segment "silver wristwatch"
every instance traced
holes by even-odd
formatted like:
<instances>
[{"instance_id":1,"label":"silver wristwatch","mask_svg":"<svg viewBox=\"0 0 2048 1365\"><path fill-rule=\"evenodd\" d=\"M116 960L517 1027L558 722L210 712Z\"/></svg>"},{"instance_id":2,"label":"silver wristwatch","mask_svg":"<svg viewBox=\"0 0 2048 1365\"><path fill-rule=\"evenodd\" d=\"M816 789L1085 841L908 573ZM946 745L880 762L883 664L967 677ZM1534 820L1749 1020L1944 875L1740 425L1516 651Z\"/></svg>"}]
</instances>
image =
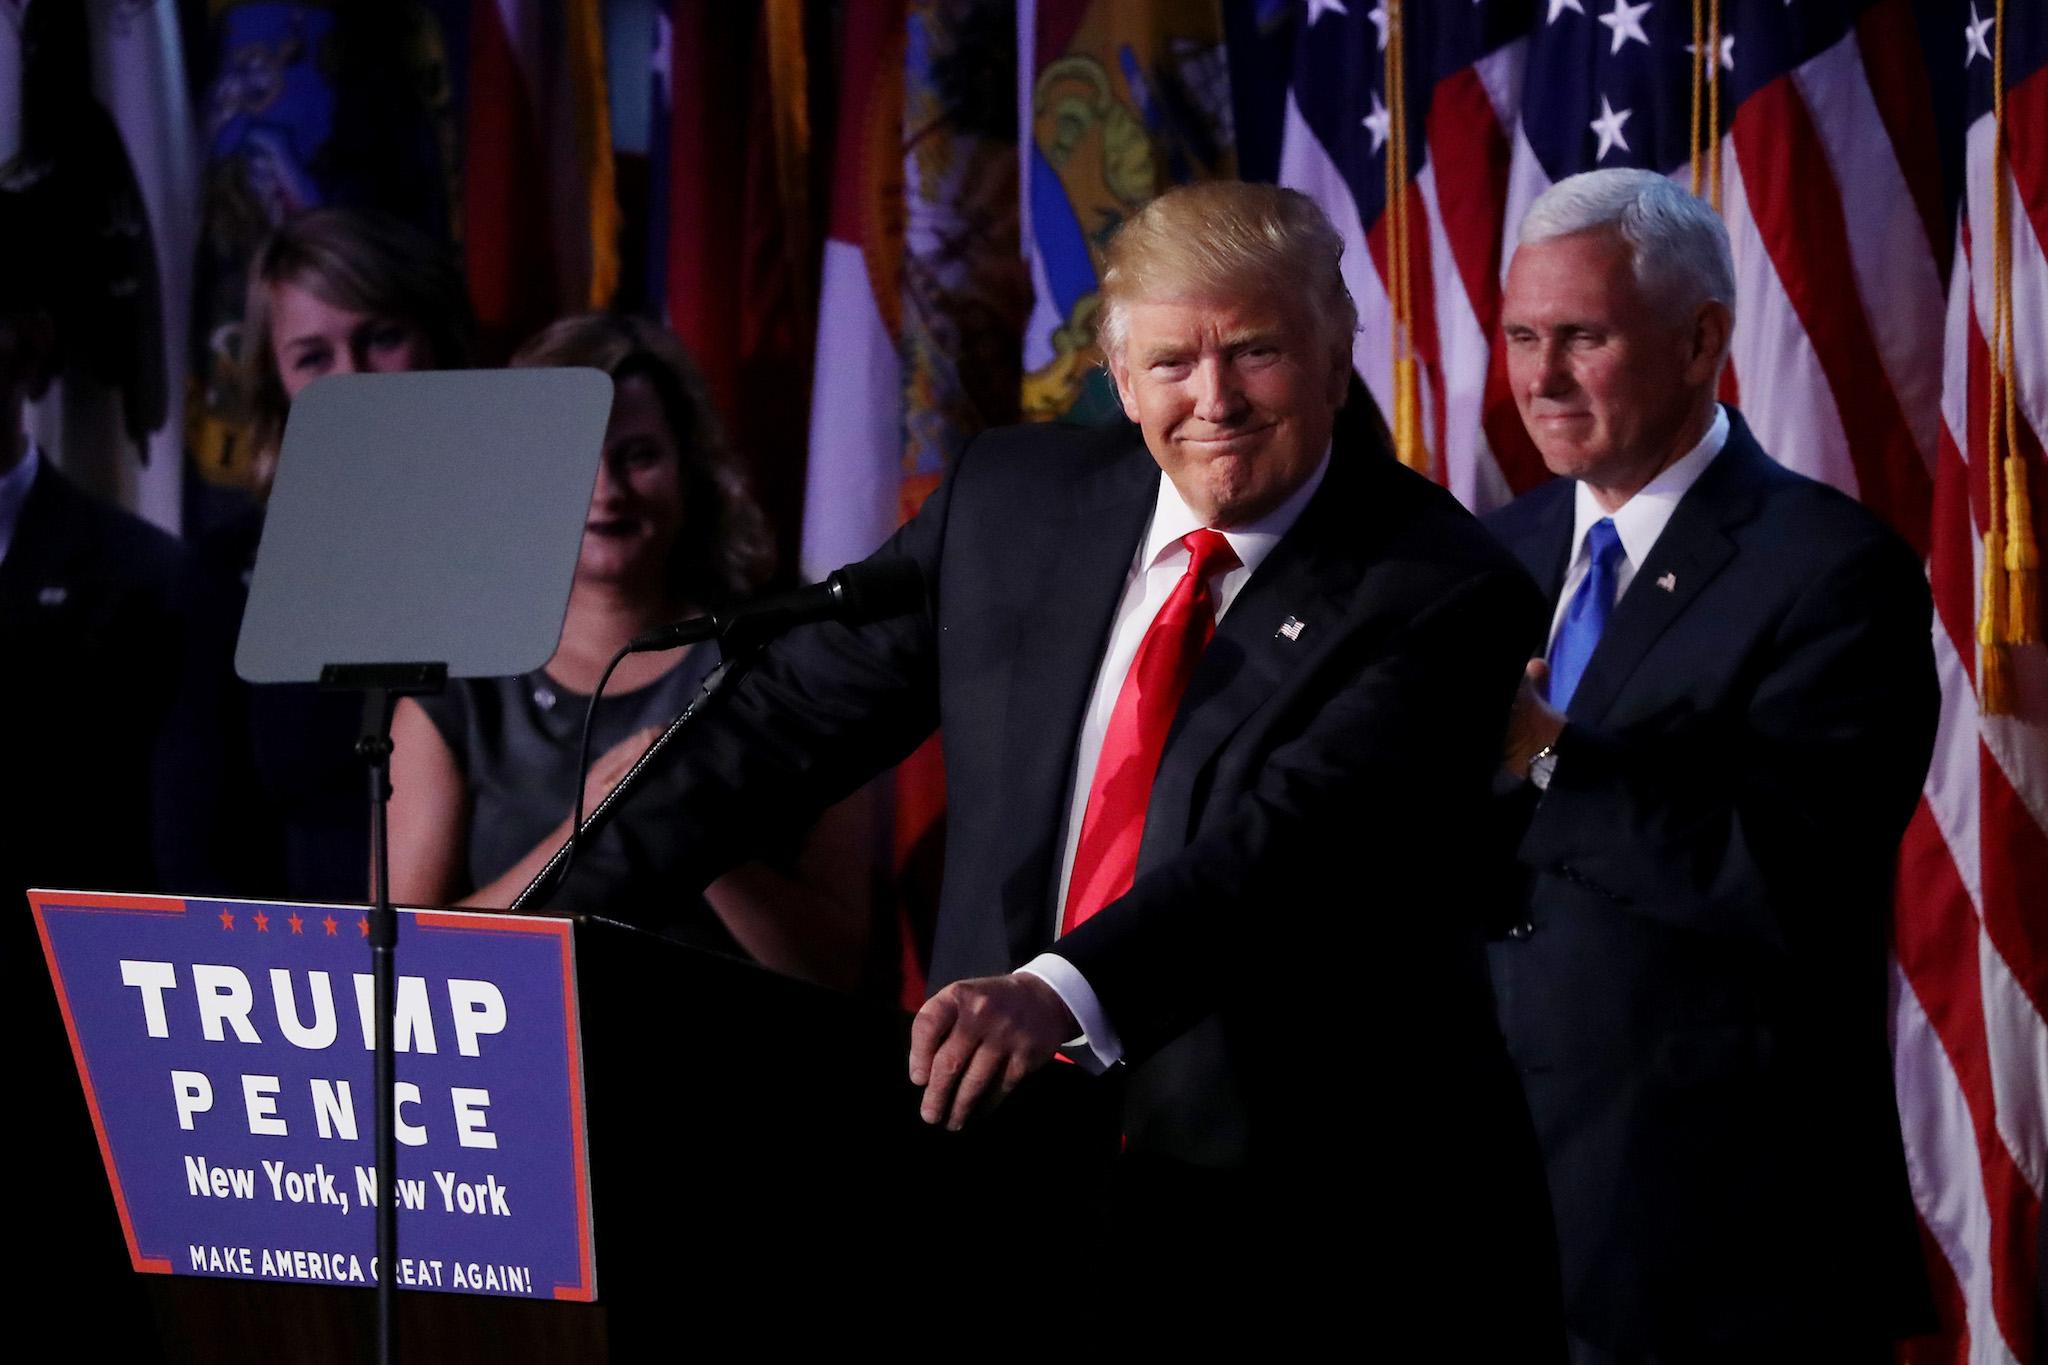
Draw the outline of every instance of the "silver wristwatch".
<instances>
[{"instance_id":1,"label":"silver wristwatch","mask_svg":"<svg viewBox=\"0 0 2048 1365\"><path fill-rule=\"evenodd\" d=\"M1527 779L1540 791L1546 791L1551 781L1557 762L1558 755L1554 741L1547 744L1534 755L1528 764Z\"/></svg>"}]
</instances>

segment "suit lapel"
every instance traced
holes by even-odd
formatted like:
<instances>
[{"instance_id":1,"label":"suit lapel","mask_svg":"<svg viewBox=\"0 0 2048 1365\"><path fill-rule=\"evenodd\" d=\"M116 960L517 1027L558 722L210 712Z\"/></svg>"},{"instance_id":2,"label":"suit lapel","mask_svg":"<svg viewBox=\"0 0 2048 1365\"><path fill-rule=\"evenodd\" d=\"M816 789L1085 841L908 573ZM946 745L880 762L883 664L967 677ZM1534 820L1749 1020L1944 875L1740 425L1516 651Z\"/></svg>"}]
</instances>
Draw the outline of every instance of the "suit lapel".
<instances>
[{"instance_id":1,"label":"suit lapel","mask_svg":"<svg viewBox=\"0 0 2048 1365\"><path fill-rule=\"evenodd\" d=\"M1512 504L1482 519L1486 530L1515 557L1554 613L1573 547L1571 539L1575 510L1574 485L1568 480L1554 478L1516 499Z\"/></svg>"},{"instance_id":2,"label":"suit lapel","mask_svg":"<svg viewBox=\"0 0 2048 1365\"><path fill-rule=\"evenodd\" d=\"M1143 868L1184 845L1190 828L1200 780L1226 742L1257 710L1334 643L1357 579L1357 562L1370 555L1382 527L1359 510L1371 503L1356 496L1357 482L1369 472L1333 459L1325 484L1290 531L1239 592L1202 657L1177 714L1150 797L1139 866Z\"/></svg>"},{"instance_id":3,"label":"suit lapel","mask_svg":"<svg viewBox=\"0 0 2048 1365\"><path fill-rule=\"evenodd\" d=\"M1014 655L1004 739L1004 769L1016 808L1008 827L1019 846L1009 864L1027 869L1017 885L1046 888L1043 894L1005 897L1012 960L1023 961L1040 950L1051 933L1061 848L1045 831L1064 831L1078 734L1115 612L1158 495L1159 469L1132 431L1131 453L1077 482L1033 544L1032 582L1039 585Z\"/></svg>"},{"instance_id":4,"label":"suit lapel","mask_svg":"<svg viewBox=\"0 0 2048 1365\"><path fill-rule=\"evenodd\" d=\"M1615 608L1570 704L1569 718L1588 725L1601 723L1649 649L1733 557L1736 547L1728 531L1753 516L1759 499L1757 462L1767 460L1738 418L1733 418L1726 446L1682 500Z\"/></svg>"},{"instance_id":5,"label":"suit lapel","mask_svg":"<svg viewBox=\"0 0 2048 1365\"><path fill-rule=\"evenodd\" d=\"M1555 610L1575 547L1571 535L1575 518L1574 501L1568 497L1557 501L1543 528L1538 557L1528 564L1532 577L1541 587L1547 603Z\"/></svg>"}]
</instances>

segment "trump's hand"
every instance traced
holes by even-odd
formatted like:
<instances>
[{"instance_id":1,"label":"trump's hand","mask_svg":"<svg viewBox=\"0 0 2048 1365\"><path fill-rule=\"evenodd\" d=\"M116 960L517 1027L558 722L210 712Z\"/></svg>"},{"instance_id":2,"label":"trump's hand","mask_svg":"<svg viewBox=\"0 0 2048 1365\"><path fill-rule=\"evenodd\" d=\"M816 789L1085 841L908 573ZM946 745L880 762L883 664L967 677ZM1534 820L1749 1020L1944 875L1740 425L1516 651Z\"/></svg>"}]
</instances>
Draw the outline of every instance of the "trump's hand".
<instances>
[{"instance_id":1,"label":"trump's hand","mask_svg":"<svg viewBox=\"0 0 2048 1365\"><path fill-rule=\"evenodd\" d=\"M1545 747L1555 742L1566 724L1565 716L1548 705L1544 698L1548 680L1548 665L1541 659L1531 659L1527 665L1511 711L1504 744L1503 767L1516 780L1528 778L1530 761Z\"/></svg>"},{"instance_id":2,"label":"trump's hand","mask_svg":"<svg viewBox=\"0 0 2048 1365\"><path fill-rule=\"evenodd\" d=\"M909 1066L910 1081L926 1089L920 1112L924 1121L957 1131L978 1108L992 1106L1082 1030L1053 987L1034 975L1018 974L962 980L946 987L923 1006L913 1022Z\"/></svg>"}]
</instances>

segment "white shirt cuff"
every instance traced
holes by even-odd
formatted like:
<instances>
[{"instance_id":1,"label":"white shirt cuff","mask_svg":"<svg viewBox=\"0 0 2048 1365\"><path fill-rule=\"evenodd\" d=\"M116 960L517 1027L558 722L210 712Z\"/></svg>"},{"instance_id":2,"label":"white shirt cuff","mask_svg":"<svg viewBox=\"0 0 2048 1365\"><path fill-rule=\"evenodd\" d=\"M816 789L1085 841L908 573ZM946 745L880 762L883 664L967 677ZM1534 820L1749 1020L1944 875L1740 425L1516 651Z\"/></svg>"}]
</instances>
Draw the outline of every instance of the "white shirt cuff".
<instances>
[{"instance_id":1,"label":"white shirt cuff","mask_svg":"<svg viewBox=\"0 0 2048 1365\"><path fill-rule=\"evenodd\" d=\"M1016 970L1041 979L1052 988L1076 1019L1082 1031L1078 1037L1064 1044L1062 1050L1069 1058L1089 1072L1098 1074L1121 1060L1123 1053L1121 1042L1093 990L1078 969L1065 959L1053 953L1043 953Z\"/></svg>"}]
</instances>

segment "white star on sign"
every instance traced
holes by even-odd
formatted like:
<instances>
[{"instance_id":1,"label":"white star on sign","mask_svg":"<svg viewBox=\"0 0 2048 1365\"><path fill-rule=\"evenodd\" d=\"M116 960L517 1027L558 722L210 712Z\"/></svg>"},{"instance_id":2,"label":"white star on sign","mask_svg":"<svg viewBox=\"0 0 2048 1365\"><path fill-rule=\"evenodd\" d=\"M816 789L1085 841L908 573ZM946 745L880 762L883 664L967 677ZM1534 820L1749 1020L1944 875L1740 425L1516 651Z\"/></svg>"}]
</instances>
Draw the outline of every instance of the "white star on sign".
<instances>
[{"instance_id":1,"label":"white star on sign","mask_svg":"<svg viewBox=\"0 0 2048 1365\"><path fill-rule=\"evenodd\" d=\"M1720 41L1720 65L1723 70L1733 71L1734 67L1732 55L1732 49L1735 39L1734 35L1724 35ZM1685 51L1689 54L1696 55L1698 48L1693 44L1686 44Z\"/></svg>"},{"instance_id":2,"label":"white star on sign","mask_svg":"<svg viewBox=\"0 0 2048 1365\"><path fill-rule=\"evenodd\" d=\"M1974 0L1970 4L1971 19L1965 30L1966 51L1965 62L1966 69L1981 54L1989 63L1993 56L1984 35L1995 25L1995 17L1979 19Z\"/></svg>"},{"instance_id":3,"label":"white star on sign","mask_svg":"<svg viewBox=\"0 0 2048 1365\"><path fill-rule=\"evenodd\" d=\"M1383 103L1379 92L1375 90L1372 94L1373 112L1362 120L1362 124L1372 135L1372 153L1376 155L1380 153L1389 136L1390 115Z\"/></svg>"},{"instance_id":4,"label":"white star on sign","mask_svg":"<svg viewBox=\"0 0 2048 1365\"><path fill-rule=\"evenodd\" d=\"M1367 15L1377 30L1377 47L1381 50L1386 49L1388 38L1388 26L1389 22L1385 2L1376 5Z\"/></svg>"},{"instance_id":5,"label":"white star on sign","mask_svg":"<svg viewBox=\"0 0 2048 1365\"><path fill-rule=\"evenodd\" d=\"M1562 12L1568 9L1583 15L1585 12L1582 6L1581 0L1549 0L1549 10L1546 24L1554 24Z\"/></svg>"},{"instance_id":6,"label":"white star on sign","mask_svg":"<svg viewBox=\"0 0 2048 1365\"><path fill-rule=\"evenodd\" d=\"M1348 14L1344 0L1307 0L1308 8L1307 22L1311 26L1324 16L1331 13L1342 15Z\"/></svg>"},{"instance_id":7,"label":"white star on sign","mask_svg":"<svg viewBox=\"0 0 2048 1365\"><path fill-rule=\"evenodd\" d=\"M1601 97L1602 113L1601 117L1591 122L1590 127L1599 137L1599 145L1596 155L1596 162L1603 161L1606 155L1618 144L1624 151L1631 150L1622 133L1622 126L1631 116L1632 111L1627 109L1616 111L1612 107L1604 93Z\"/></svg>"},{"instance_id":8,"label":"white star on sign","mask_svg":"<svg viewBox=\"0 0 2048 1365\"><path fill-rule=\"evenodd\" d=\"M1599 17L1599 21L1612 29L1611 55L1620 53L1627 42L1633 40L1649 46L1649 40L1642 26L1642 16L1652 8L1651 0L1632 6L1625 0L1615 0L1615 9Z\"/></svg>"}]
</instances>

